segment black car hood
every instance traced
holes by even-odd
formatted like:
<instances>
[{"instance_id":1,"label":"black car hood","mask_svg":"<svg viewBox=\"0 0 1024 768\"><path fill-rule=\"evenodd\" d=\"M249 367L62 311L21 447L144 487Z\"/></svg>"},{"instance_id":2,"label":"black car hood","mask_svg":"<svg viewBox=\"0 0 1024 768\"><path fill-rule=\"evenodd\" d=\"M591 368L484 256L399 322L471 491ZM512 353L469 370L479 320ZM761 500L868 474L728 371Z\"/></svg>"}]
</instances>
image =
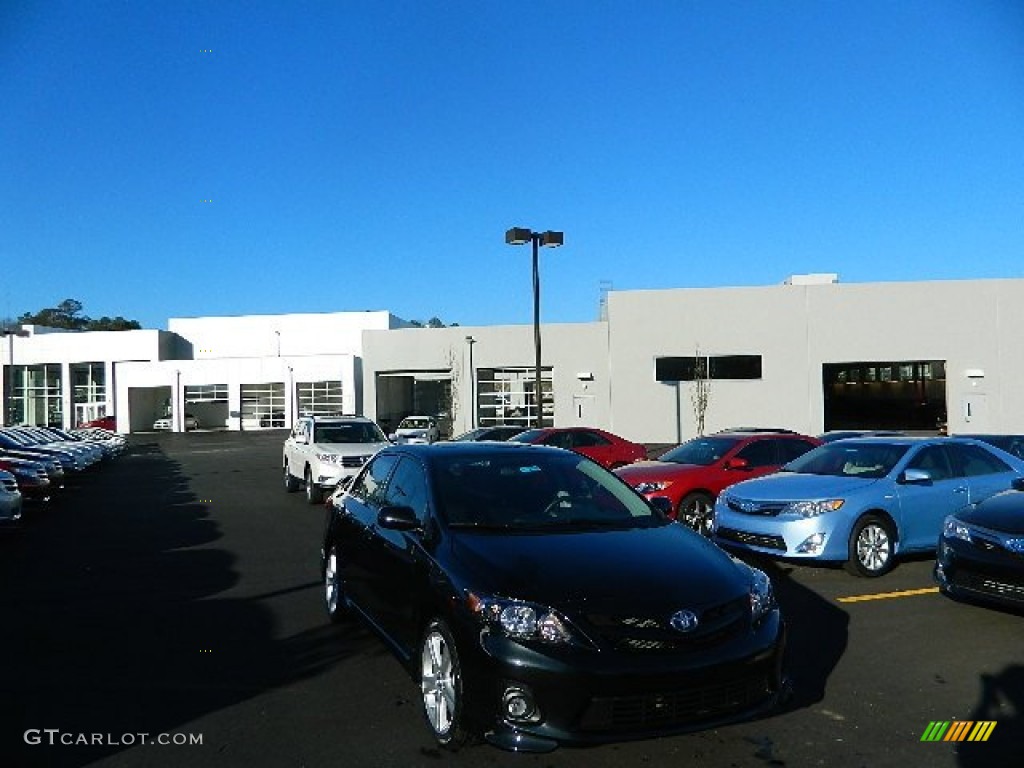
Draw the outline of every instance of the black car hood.
<instances>
[{"instance_id":1,"label":"black car hood","mask_svg":"<svg viewBox=\"0 0 1024 768\"><path fill-rule=\"evenodd\" d=\"M974 507L957 514L963 521L996 531L1011 534L1024 534L1024 492L1009 490L991 497Z\"/></svg>"},{"instance_id":2,"label":"black car hood","mask_svg":"<svg viewBox=\"0 0 1024 768\"><path fill-rule=\"evenodd\" d=\"M453 532L451 553L467 588L499 596L527 600L563 609L603 610L607 607L629 605L635 608L692 608L719 604L746 594L749 588L749 571L708 541L678 523L655 527L575 533L501 534Z\"/></svg>"}]
</instances>

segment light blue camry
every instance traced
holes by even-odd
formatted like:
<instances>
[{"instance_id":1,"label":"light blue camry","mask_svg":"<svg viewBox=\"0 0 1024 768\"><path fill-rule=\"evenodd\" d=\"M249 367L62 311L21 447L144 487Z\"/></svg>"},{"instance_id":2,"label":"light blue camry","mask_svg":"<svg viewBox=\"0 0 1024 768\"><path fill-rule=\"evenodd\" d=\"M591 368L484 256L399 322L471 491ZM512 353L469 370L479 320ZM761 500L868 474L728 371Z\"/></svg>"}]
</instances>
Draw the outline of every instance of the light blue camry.
<instances>
[{"instance_id":1,"label":"light blue camry","mask_svg":"<svg viewBox=\"0 0 1024 768\"><path fill-rule=\"evenodd\" d=\"M892 568L895 557L905 553L935 550L946 515L1009 488L1013 479L1024 474L1024 461L986 443L964 438L875 437L847 439L819 446L771 475L738 483L719 495L715 505L712 538L725 548L749 551L780 558L844 562L848 570L860 576L880 576Z\"/></svg>"}]
</instances>

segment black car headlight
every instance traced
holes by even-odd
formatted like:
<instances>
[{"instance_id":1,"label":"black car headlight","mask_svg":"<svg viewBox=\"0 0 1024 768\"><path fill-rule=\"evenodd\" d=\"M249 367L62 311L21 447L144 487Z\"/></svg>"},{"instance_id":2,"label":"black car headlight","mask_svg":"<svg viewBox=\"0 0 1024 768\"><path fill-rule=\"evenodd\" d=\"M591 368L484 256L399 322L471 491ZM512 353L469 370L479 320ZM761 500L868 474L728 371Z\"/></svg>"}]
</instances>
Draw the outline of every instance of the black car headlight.
<instances>
[{"instance_id":1,"label":"black car headlight","mask_svg":"<svg viewBox=\"0 0 1024 768\"><path fill-rule=\"evenodd\" d=\"M549 607L526 601L477 594L472 592L466 592L466 602L468 607L488 628L498 631L510 638L534 640L561 645L579 642L578 638L571 628L569 622Z\"/></svg>"},{"instance_id":2,"label":"black car headlight","mask_svg":"<svg viewBox=\"0 0 1024 768\"><path fill-rule=\"evenodd\" d=\"M748 566L751 573L751 579L749 595L753 623L757 622L775 608L776 602L773 588L770 578L761 570Z\"/></svg>"},{"instance_id":3,"label":"black car headlight","mask_svg":"<svg viewBox=\"0 0 1024 768\"><path fill-rule=\"evenodd\" d=\"M947 516L944 521L943 528L943 533L946 538L956 538L967 542L971 542L971 530L969 526L953 516Z\"/></svg>"}]
</instances>

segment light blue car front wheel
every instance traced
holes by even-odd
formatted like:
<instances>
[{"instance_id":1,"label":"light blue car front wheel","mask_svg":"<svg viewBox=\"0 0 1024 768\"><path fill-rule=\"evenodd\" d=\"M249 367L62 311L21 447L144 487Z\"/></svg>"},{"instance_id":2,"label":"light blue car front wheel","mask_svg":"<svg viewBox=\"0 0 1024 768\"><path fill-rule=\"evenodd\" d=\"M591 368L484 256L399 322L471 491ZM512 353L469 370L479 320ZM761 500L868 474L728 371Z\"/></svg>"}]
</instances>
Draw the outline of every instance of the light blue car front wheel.
<instances>
[{"instance_id":1,"label":"light blue car front wheel","mask_svg":"<svg viewBox=\"0 0 1024 768\"><path fill-rule=\"evenodd\" d=\"M877 577L883 575L892 569L894 562L895 533L890 522L883 517L869 514L860 518L854 526L850 539L848 559L845 564L846 569L852 574L863 577Z\"/></svg>"}]
</instances>

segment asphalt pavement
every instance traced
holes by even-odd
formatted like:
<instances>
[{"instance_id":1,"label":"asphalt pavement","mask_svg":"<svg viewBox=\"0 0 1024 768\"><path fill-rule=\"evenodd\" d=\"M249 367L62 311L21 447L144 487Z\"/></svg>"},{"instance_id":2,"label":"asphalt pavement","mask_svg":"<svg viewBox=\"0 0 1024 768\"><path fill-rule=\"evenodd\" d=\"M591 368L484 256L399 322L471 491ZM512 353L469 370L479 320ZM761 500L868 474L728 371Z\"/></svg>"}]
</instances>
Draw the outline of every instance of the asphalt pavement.
<instances>
[{"instance_id":1,"label":"asphalt pavement","mask_svg":"<svg viewBox=\"0 0 1024 768\"><path fill-rule=\"evenodd\" d=\"M996 768L1024 765L1024 616L950 601L933 590L930 557L903 563L882 579L857 579L836 568L767 564L790 627L787 667L794 681L794 695L782 710L760 720L693 734L535 755L516 755L478 744L453 755L436 750L421 719L417 687L374 635L357 625L330 626L322 611L318 559L325 510L283 490L278 469L284 433L198 433L131 436L131 452L79 481L49 505L32 506L22 532L0 536L0 766L228 766L471 766L706 766L726 768L777 766ZM993 721L997 724L986 742L925 742L920 739L934 721Z\"/></svg>"}]
</instances>

